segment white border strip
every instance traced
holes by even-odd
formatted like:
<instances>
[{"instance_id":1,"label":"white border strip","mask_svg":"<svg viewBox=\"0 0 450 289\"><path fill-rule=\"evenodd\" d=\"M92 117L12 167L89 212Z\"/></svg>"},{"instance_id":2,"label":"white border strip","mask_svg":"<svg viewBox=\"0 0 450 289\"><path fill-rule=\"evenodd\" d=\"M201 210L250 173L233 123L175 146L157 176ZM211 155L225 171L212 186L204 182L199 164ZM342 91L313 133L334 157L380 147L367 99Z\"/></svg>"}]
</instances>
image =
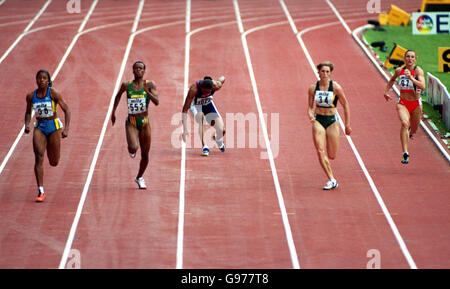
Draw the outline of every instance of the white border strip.
<instances>
[{"instance_id":1,"label":"white border strip","mask_svg":"<svg viewBox=\"0 0 450 289\"><path fill-rule=\"evenodd\" d=\"M390 80L390 76L388 76L386 72L380 66L377 61L369 50L363 42L359 39L358 34L365 30L373 27L373 25L367 24L357 28L351 33L354 39L359 45L383 77L388 81ZM432 133L422 120L420 122L421 126L435 144L439 150L447 160L450 163L450 155L435 136L433 132ZM400 95L398 88L394 85L393 89L398 96Z\"/></svg>"},{"instance_id":2,"label":"white border strip","mask_svg":"<svg viewBox=\"0 0 450 289\"><path fill-rule=\"evenodd\" d=\"M179 199L178 226L177 237L176 267L176 269L183 269L183 258L184 236L184 228L185 206L185 186L186 174L185 170L186 166L186 144L182 139L181 144L181 153L180 176ZM184 77L183 103L186 98L187 90L188 92L189 70L190 42L190 38L191 4L191 0L186 0L186 17L185 32L187 33L185 37L185 54Z\"/></svg>"},{"instance_id":3,"label":"white border strip","mask_svg":"<svg viewBox=\"0 0 450 289\"><path fill-rule=\"evenodd\" d=\"M258 91L256 80L253 69L248 46L246 39L246 35L250 32L243 32L243 27L238 5L237 0L233 0L236 16L238 23L241 34L241 39L249 73L253 89L254 96L258 111L261 126L264 137L265 143L273 178L281 214L286 236L287 241L291 258L292 265L294 269L300 269L299 261L293 238L291 229L279 181L271 147L266 125L264 120L262 108Z\"/></svg>"},{"instance_id":4,"label":"white border strip","mask_svg":"<svg viewBox=\"0 0 450 289\"><path fill-rule=\"evenodd\" d=\"M409 264L410 268L417 269L417 267L409 252L409 251L394 222L379 192L365 165L350 136L345 135L348 142L353 151L358 162L363 171L365 176L368 181L371 188L382 210L384 215L387 220L404 256ZM322 28L331 24L332 23L328 23L308 28L303 30L296 35L299 42L317 79L319 78L315 65L301 37L305 33L313 30ZM339 117L339 122L341 127L345 132L345 126L343 122L341 117ZM341 23L345 23L342 18L338 17ZM279 0L281 4L284 0Z\"/></svg>"},{"instance_id":5,"label":"white border strip","mask_svg":"<svg viewBox=\"0 0 450 289\"><path fill-rule=\"evenodd\" d=\"M135 34L144 4L145 0L140 0L133 26L129 39L116 82L113 94L112 94L109 107L103 125L94 155L92 160L87 178L72 225L59 266L59 269L64 269L66 264L75 235L76 231L81 215L87 195L88 190L93 176L94 171L99 155L111 114L115 95L119 89L122 82L122 79L129 54L134 40Z\"/></svg>"}]
</instances>

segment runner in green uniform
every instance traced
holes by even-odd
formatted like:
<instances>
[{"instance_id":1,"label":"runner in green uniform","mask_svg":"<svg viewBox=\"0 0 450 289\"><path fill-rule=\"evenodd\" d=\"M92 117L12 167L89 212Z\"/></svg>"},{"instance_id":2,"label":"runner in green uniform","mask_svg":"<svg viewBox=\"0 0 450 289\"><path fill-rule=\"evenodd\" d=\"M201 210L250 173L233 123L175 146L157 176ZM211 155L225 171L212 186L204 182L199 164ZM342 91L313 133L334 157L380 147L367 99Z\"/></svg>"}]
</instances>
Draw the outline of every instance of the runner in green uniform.
<instances>
[{"instance_id":1,"label":"runner in green uniform","mask_svg":"<svg viewBox=\"0 0 450 289\"><path fill-rule=\"evenodd\" d=\"M129 153L132 158L134 158L139 147L141 148L141 158L139 170L135 180L140 189L147 189L143 176L149 161L149 153L151 142L151 129L148 114L148 107L151 100L157 106L159 102L155 81L144 80L145 68L145 63L138 61L133 64L133 69L134 79L127 82L123 82L120 89L116 95L112 112L111 121L113 126L116 119L115 112L123 93L127 91L128 116L125 122L126 135Z\"/></svg>"},{"instance_id":2,"label":"runner in green uniform","mask_svg":"<svg viewBox=\"0 0 450 289\"><path fill-rule=\"evenodd\" d=\"M320 164L329 180L323 188L325 190L330 190L338 187L338 183L333 174L331 167L330 160L335 160L339 146L340 132L336 105L340 102L344 109L344 114L345 134L350 135L352 130L350 126L350 107L342 87L335 81L331 81L331 76L334 66L331 62L321 62L317 67L320 80L310 85L308 92L308 116L312 124L312 130L313 138Z\"/></svg>"}]
</instances>

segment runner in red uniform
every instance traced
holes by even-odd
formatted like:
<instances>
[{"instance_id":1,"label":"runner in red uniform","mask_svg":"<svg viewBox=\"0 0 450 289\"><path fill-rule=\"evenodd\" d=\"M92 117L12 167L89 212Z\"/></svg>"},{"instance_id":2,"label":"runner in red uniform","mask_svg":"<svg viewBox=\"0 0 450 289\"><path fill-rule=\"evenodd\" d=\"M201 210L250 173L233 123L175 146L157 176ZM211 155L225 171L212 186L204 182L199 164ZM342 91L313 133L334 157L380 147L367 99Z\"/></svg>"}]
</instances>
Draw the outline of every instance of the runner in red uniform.
<instances>
[{"instance_id":1,"label":"runner in red uniform","mask_svg":"<svg viewBox=\"0 0 450 289\"><path fill-rule=\"evenodd\" d=\"M424 72L420 67L416 66L417 56L415 50L407 50L404 57L405 62L405 66L396 69L394 74L391 78L386 87L384 95L386 102L393 98L389 95L389 91L398 77L398 83L400 87L400 96L396 107L401 124L400 133L400 137L403 153L401 162L405 164L409 163L408 141L417 130L421 119L422 114L421 91L425 89L425 85Z\"/></svg>"}]
</instances>

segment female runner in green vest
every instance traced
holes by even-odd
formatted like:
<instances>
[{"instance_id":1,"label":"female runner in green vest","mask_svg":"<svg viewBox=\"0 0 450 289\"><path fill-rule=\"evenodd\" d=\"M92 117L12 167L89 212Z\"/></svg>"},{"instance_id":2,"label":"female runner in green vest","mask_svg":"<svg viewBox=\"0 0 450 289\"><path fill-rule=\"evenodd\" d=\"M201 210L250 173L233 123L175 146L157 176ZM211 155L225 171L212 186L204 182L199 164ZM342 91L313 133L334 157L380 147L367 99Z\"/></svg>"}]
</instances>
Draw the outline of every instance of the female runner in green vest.
<instances>
[{"instance_id":1,"label":"female runner in green vest","mask_svg":"<svg viewBox=\"0 0 450 289\"><path fill-rule=\"evenodd\" d=\"M145 68L145 63L138 61L133 64L133 69L134 79L127 82L123 82L120 89L116 95L112 112L111 121L113 126L116 120L115 113L117 107L120 101L122 93L127 91L128 115L125 124L128 149L130 155L133 159L139 147L141 148L141 158L139 170L135 180L140 189L147 189L143 176L149 161L149 153L151 141L151 131L148 114L148 106L151 100L155 105L159 104L158 94L155 81L144 80Z\"/></svg>"},{"instance_id":2,"label":"female runner in green vest","mask_svg":"<svg viewBox=\"0 0 450 289\"><path fill-rule=\"evenodd\" d=\"M342 88L338 83L330 79L334 65L329 61L320 63L317 67L320 80L311 85L308 90L308 115L312 125L313 140L315 145L320 164L329 180L323 188L325 190L330 190L338 187L338 183L333 174L330 163L330 159L335 160L339 145L339 137L340 133L336 105L340 102L344 109L345 134L350 135L352 131L350 125L350 111L349 104Z\"/></svg>"}]
</instances>

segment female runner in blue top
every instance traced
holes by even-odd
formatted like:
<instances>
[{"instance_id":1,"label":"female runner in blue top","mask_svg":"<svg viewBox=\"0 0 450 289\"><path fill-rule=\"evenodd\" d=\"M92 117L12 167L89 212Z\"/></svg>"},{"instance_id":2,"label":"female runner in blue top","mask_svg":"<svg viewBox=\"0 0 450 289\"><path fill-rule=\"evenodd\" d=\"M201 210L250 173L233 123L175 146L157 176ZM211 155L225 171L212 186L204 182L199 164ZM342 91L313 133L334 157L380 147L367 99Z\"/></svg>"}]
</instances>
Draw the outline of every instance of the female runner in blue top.
<instances>
[{"instance_id":1,"label":"female runner in blue top","mask_svg":"<svg viewBox=\"0 0 450 289\"><path fill-rule=\"evenodd\" d=\"M40 70L36 75L36 81L39 88L34 91L29 93L26 97L25 129L24 131L27 135L30 131L31 112L33 107L36 117L35 128L33 134L33 146L35 157L35 164L34 168L38 189L38 195L35 202L43 202L46 197L43 186L43 163L45 151L47 150L47 155L51 166L57 166L60 159L60 145L61 135L63 138L68 137L71 114L69 108L61 95L52 85L50 74L44 70ZM57 116L57 110L58 104L65 113L65 128L63 129L63 124Z\"/></svg>"}]
</instances>

